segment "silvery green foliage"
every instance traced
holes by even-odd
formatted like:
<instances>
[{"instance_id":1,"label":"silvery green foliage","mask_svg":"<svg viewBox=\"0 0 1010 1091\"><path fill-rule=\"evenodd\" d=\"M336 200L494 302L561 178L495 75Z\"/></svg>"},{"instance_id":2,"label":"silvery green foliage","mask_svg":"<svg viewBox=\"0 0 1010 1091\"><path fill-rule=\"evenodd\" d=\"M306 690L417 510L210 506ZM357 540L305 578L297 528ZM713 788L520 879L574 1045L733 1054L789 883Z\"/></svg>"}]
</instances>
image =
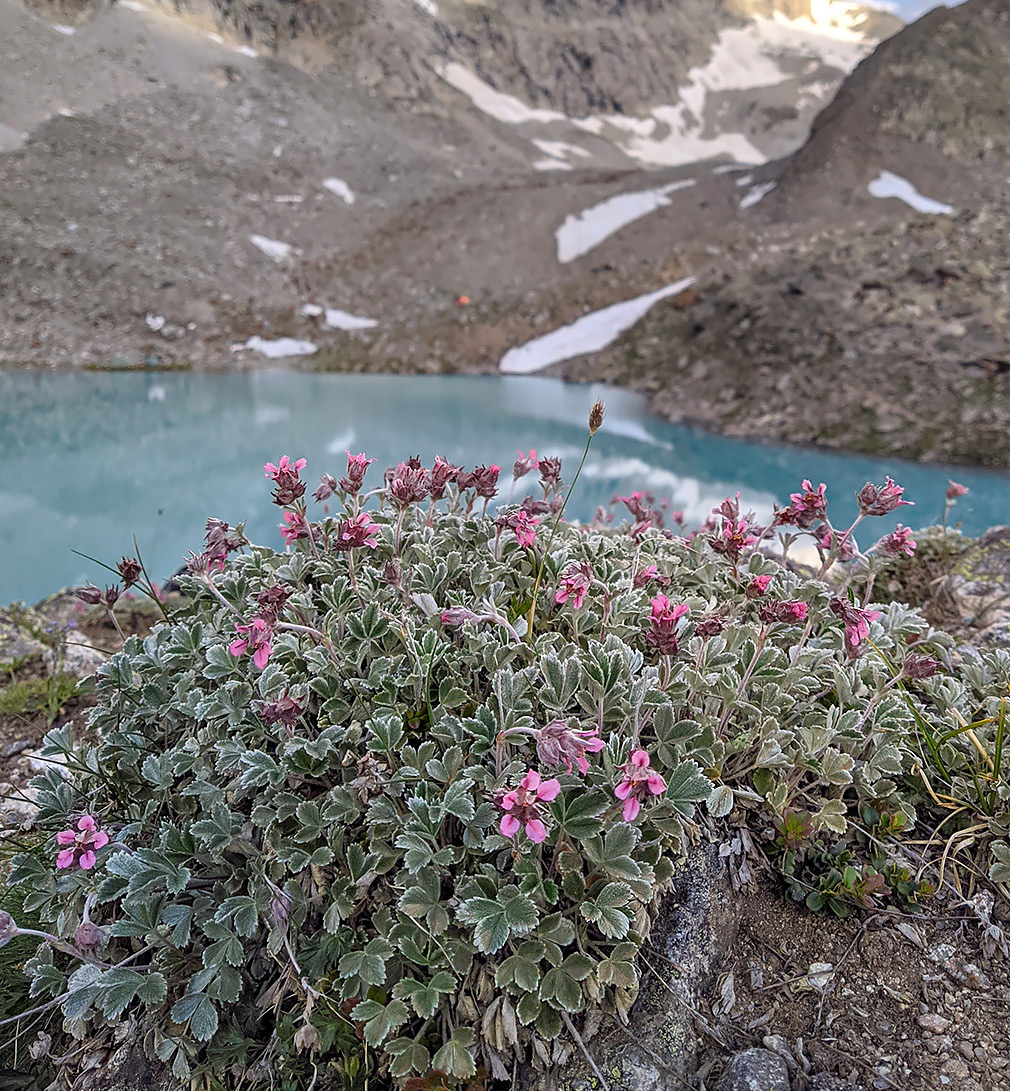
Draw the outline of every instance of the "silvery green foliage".
<instances>
[{"instance_id":1,"label":"silvery green foliage","mask_svg":"<svg viewBox=\"0 0 1010 1091\"><path fill-rule=\"evenodd\" d=\"M436 1069L464 1079L481 1067L501 1078L518 1059L564 1057L569 1029L590 1006L625 1014L637 994L639 948L684 841L749 814L760 829L797 808L809 814L812 831L843 836L864 802L910 819L932 791L964 792L1006 824L1005 784L980 801L977 751L956 725L991 718L974 733L990 749L1003 716L1010 657L1000 652L915 683L894 683L908 645L948 661L952 642L902 605L886 606L871 628L868 654L850 661L824 583L803 580L755 554L739 570L696 540L561 527L553 543L531 641L523 633L541 548L524 550L506 534L495 560L493 520L452 515L410 516L395 556L393 516L379 512L377 548L356 550L354 585L345 553L253 549L212 577L226 606L199 577L188 578L189 605L145 639L132 638L101 672L91 745L75 751L60 730L49 734L49 752L70 754L71 780L54 771L36 779L43 828L57 830L86 810L116 837L93 872L57 872L33 855L18 860L12 877L57 935L71 938L85 916L103 928L108 941L97 962L72 964L45 946L29 966L34 997L59 997L67 1027L79 1037L132 1013L143 1017L149 1046L180 1075L207 1070L257 1077L295 1073L308 1057L354 1076L345 1039L353 1023L393 1080ZM561 779L561 793L542 808L548 830L543 844L501 836L499 799L531 768ZM252 616L256 594L278 584L290 592L283 617L306 630L277 631L265 670L228 652L238 616ZM558 719L599 732L606 743L583 776L542 765L528 731ZM644 639L655 583L634 587L633 575L651 565L670 581L666 594L691 608L677 656L654 658ZM634 748L646 749L667 787L627 824L613 791ZM768 596L807 603L809 624L762 626L745 586L759 572L775 575ZM560 572L574 562L591 564L595 579L581 611L554 602ZM289 726L265 721L264 705L288 697L304 710ZM440 611L455 606L508 621L445 625ZM702 638L693 627L718 613L724 632Z\"/></svg>"}]
</instances>

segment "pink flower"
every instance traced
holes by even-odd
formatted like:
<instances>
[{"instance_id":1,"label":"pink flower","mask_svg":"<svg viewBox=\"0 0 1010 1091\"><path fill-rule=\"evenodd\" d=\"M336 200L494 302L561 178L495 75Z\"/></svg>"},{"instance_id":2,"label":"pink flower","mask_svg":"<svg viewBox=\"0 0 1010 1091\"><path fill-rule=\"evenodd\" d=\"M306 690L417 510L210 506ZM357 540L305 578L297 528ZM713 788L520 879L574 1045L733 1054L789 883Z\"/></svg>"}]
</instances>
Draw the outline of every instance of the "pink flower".
<instances>
[{"instance_id":1,"label":"pink flower","mask_svg":"<svg viewBox=\"0 0 1010 1091\"><path fill-rule=\"evenodd\" d=\"M830 608L843 622L845 632L844 641L847 652L851 658L858 650L863 641L868 637L870 623L879 617L879 612L857 607L840 598L833 598L830 603Z\"/></svg>"},{"instance_id":2,"label":"pink flower","mask_svg":"<svg viewBox=\"0 0 1010 1091\"><path fill-rule=\"evenodd\" d=\"M825 523L820 529L816 537L817 546L826 553L835 552L839 561L846 562L856 557L858 552L858 548L853 536L833 529Z\"/></svg>"},{"instance_id":3,"label":"pink flower","mask_svg":"<svg viewBox=\"0 0 1010 1091\"><path fill-rule=\"evenodd\" d=\"M527 475L538 468L537 452L532 448L527 456L519 449L518 457L514 463L513 470L513 478L517 480Z\"/></svg>"},{"instance_id":4,"label":"pink flower","mask_svg":"<svg viewBox=\"0 0 1010 1091\"><path fill-rule=\"evenodd\" d=\"M633 588L638 589L644 587L647 583L655 581L660 583L661 586L665 586L670 580L660 576L657 565L653 564L645 567L635 573L633 579Z\"/></svg>"},{"instance_id":5,"label":"pink flower","mask_svg":"<svg viewBox=\"0 0 1010 1091\"><path fill-rule=\"evenodd\" d=\"M804 479L801 484L802 492L790 494L791 506L788 510L792 516L790 521L801 527L808 527L817 521L825 518L827 509L826 492L826 484L820 483L815 490L809 479Z\"/></svg>"},{"instance_id":6,"label":"pink flower","mask_svg":"<svg viewBox=\"0 0 1010 1091\"><path fill-rule=\"evenodd\" d=\"M594 727L589 730L569 728L566 721L562 719L556 719L535 732L537 753L541 761L548 765L554 766L564 764L568 773L572 773L573 761L583 776L589 771L589 763L585 755L589 753L597 753L604 749L605 743L598 735L598 728Z\"/></svg>"},{"instance_id":7,"label":"pink flower","mask_svg":"<svg viewBox=\"0 0 1010 1091\"><path fill-rule=\"evenodd\" d=\"M887 476L885 484L879 487L871 483L867 483L856 496L861 511L864 515L877 516L885 515L895 510L901 506L911 506L912 502L902 500L904 488L895 484L891 477Z\"/></svg>"},{"instance_id":8,"label":"pink flower","mask_svg":"<svg viewBox=\"0 0 1010 1091\"><path fill-rule=\"evenodd\" d=\"M648 798L649 794L658 796L665 792L666 786L664 778L658 774L649 770L650 756L646 751L640 749L633 751L629 761L624 767L624 777L614 789L616 799L624 801L623 817L626 822L632 822L639 815L642 800Z\"/></svg>"},{"instance_id":9,"label":"pink flower","mask_svg":"<svg viewBox=\"0 0 1010 1091\"><path fill-rule=\"evenodd\" d=\"M480 622L481 616L464 607L451 607L441 612L440 619L443 625L453 627L457 627L461 626L467 622Z\"/></svg>"},{"instance_id":10,"label":"pink flower","mask_svg":"<svg viewBox=\"0 0 1010 1091\"><path fill-rule=\"evenodd\" d=\"M754 578L748 586L745 593L746 599L753 599L763 597L766 593L773 579L773 575L762 575Z\"/></svg>"},{"instance_id":11,"label":"pink flower","mask_svg":"<svg viewBox=\"0 0 1010 1091\"><path fill-rule=\"evenodd\" d=\"M529 516L527 512L520 509L515 515L514 530L518 544L524 548L530 548L535 544L536 532L535 528L540 522L539 518Z\"/></svg>"},{"instance_id":12,"label":"pink flower","mask_svg":"<svg viewBox=\"0 0 1010 1091\"><path fill-rule=\"evenodd\" d=\"M756 543L758 539L754 534L750 533L750 523L745 519L732 519L724 518L719 532L708 539L714 552L727 556L732 562L738 560L744 549Z\"/></svg>"},{"instance_id":13,"label":"pink flower","mask_svg":"<svg viewBox=\"0 0 1010 1091\"><path fill-rule=\"evenodd\" d=\"M434 502L444 497L446 488L448 484L457 482L463 468L453 464L439 455L436 454L430 476L430 497Z\"/></svg>"},{"instance_id":14,"label":"pink flower","mask_svg":"<svg viewBox=\"0 0 1010 1091\"><path fill-rule=\"evenodd\" d=\"M496 465L487 466L482 465L469 472L461 472L458 479L458 483L461 490L473 488L477 496L487 499L493 499L497 492L497 483L500 472L500 467Z\"/></svg>"},{"instance_id":15,"label":"pink flower","mask_svg":"<svg viewBox=\"0 0 1010 1091\"><path fill-rule=\"evenodd\" d=\"M96 862L96 850L101 849L109 843L110 839L107 833L96 828L96 819L90 815L85 815L77 822L77 831L70 829L59 832L56 836L57 845L66 846L57 856L56 865L59 870L71 867L75 862L85 871L92 869Z\"/></svg>"},{"instance_id":16,"label":"pink flower","mask_svg":"<svg viewBox=\"0 0 1010 1091\"><path fill-rule=\"evenodd\" d=\"M794 601L773 601L763 604L759 611L759 616L764 623L777 623L794 624L806 620L808 613L808 607L805 602L793 600Z\"/></svg>"},{"instance_id":17,"label":"pink flower","mask_svg":"<svg viewBox=\"0 0 1010 1091\"><path fill-rule=\"evenodd\" d=\"M540 816L539 803L553 801L560 792L560 782L556 779L541 781L540 774L531 769L523 778L519 788L506 793L497 803L504 812L498 826L503 836L511 838L523 827L530 842L541 843L546 839L546 828Z\"/></svg>"},{"instance_id":18,"label":"pink flower","mask_svg":"<svg viewBox=\"0 0 1010 1091\"><path fill-rule=\"evenodd\" d=\"M235 628L241 635L229 645L229 653L237 658L243 656L251 647L254 652L253 660L256 667L261 670L265 667L272 651L271 645L272 629L263 618L256 617L248 626L236 623Z\"/></svg>"},{"instance_id":19,"label":"pink flower","mask_svg":"<svg viewBox=\"0 0 1010 1091\"><path fill-rule=\"evenodd\" d=\"M892 556L904 556L912 557L917 547L910 528L906 527L899 523L894 531L880 540L879 547L882 552Z\"/></svg>"},{"instance_id":20,"label":"pink flower","mask_svg":"<svg viewBox=\"0 0 1010 1091\"><path fill-rule=\"evenodd\" d=\"M349 450L345 451L348 460L347 475L339 480L339 485L342 491L352 496L356 496L361 489L368 466L377 460L367 458L363 452L353 456Z\"/></svg>"},{"instance_id":21,"label":"pink flower","mask_svg":"<svg viewBox=\"0 0 1010 1091\"><path fill-rule=\"evenodd\" d=\"M561 576L558 590L555 595L555 602L562 606L570 600L575 610L581 609L586 595L591 584L593 574L592 569L587 563L573 563L566 568Z\"/></svg>"},{"instance_id":22,"label":"pink flower","mask_svg":"<svg viewBox=\"0 0 1010 1091\"><path fill-rule=\"evenodd\" d=\"M945 493L946 499L951 502L965 495L970 491L968 487L950 480Z\"/></svg>"},{"instance_id":23,"label":"pink flower","mask_svg":"<svg viewBox=\"0 0 1010 1091\"><path fill-rule=\"evenodd\" d=\"M347 550L357 547L367 546L374 549L377 545L377 540L375 536L380 528L375 524L371 523L368 513L362 512L348 520L342 521L337 528L335 545L338 550Z\"/></svg>"},{"instance_id":24,"label":"pink flower","mask_svg":"<svg viewBox=\"0 0 1010 1091\"><path fill-rule=\"evenodd\" d=\"M264 465L264 475L275 482L275 488L273 494L274 503L282 507L292 504L305 493L305 485L300 481L299 472L306 464L306 460L302 457L293 463L286 455L281 457L278 464L268 463Z\"/></svg>"},{"instance_id":25,"label":"pink flower","mask_svg":"<svg viewBox=\"0 0 1010 1091\"><path fill-rule=\"evenodd\" d=\"M294 511L285 511L282 515L284 522L278 526L284 542L289 545L299 539L308 537L308 528L302 515Z\"/></svg>"},{"instance_id":26,"label":"pink flower","mask_svg":"<svg viewBox=\"0 0 1010 1091\"><path fill-rule=\"evenodd\" d=\"M651 622L645 637L647 643L658 655L676 655L679 650L680 621L688 615L691 609L685 604L671 605L669 598L663 593L649 600L652 610Z\"/></svg>"},{"instance_id":27,"label":"pink flower","mask_svg":"<svg viewBox=\"0 0 1010 1091\"><path fill-rule=\"evenodd\" d=\"M298 458L293 464L287 455L280 457L278 464L268 463L264 465L264 476L277 482L284 475L293 473L296 474L307 465L305 458Z\"/></svg>"}]
</instances>

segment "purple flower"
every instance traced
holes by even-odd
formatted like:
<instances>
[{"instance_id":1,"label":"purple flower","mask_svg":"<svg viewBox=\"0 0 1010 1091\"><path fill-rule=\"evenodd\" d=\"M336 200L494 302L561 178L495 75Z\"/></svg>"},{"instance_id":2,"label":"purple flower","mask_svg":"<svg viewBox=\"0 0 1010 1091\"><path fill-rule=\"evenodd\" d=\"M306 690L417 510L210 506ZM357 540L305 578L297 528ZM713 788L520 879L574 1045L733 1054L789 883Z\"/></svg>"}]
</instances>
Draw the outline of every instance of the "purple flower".
<instances>
[{"instance_id":1,"label":"purple flower","mask_svg":"<svg viewBox=\"0 0 1010 1091\"><path fill-rule=\"evenodd\" d=\"M569 728L566 721L557 718L535 732L537 754L542 763L552 766L564 764L568 773L572 772L573 762L583 776L589 771L589 763L586 757L587 753L597 753L604 749L605 744L599 736L597 726L589 730Z\"/></svg>"},{"instance_id":2,"label":"purple flower","mask_svg":"<svg viewBox=\"0 0 1010 1091\"><path fill-rule=\"evenodd\" d=\"M946 490L945 495L948 502L952 502L964 496L970 491L968 487L950 480Z\"/></svg>"},{"instance_id":3,"label":"purple flower","mask_svg":"<svg viewBox=\"0 0 1010 1091\"><path fill-rule=\"evenodd\" d=\"M747 587L745 593L745 597L750 600L762 597L766 594L773 579L773 575L762 575L754 578Z\"/></svg>"},{"instance_id":4,"label":"purple flower","mask_svg":"<svg viewBox=\"0 0 1010 1091\"><path fill-rule=\"evenodd\" d=\"M398 463L389 486L389 494L393 504L401 511L428 497L431 489L431 476L415 457L405 462Z\"/></svg>"},{"instance_id":5,"label":"purple flower","mask_svg":"<svg viewBox=\"0 0 1010 1091\"><path fill-rule=\"evenodd\" d=\"M724 519L718 533L709 538L710 545L714 552L727 556L731 561L736 562L741 555L744 549L756 543L758 539L750 530L750 523L745 519Z\"/></svg>"},{"instance_id":6,"label":"purple flower","mask_svg":"<svg viewBox=\"0 0 1010 1091\"><path fill-rule=\"evenodd\" d=\"M440 456L436 454L430 476L430 498L436 502L444 497L447 486L452 483L457 483L462 468L453 464Z\"/></svg>"},{"instance_id":7,"label":"purple flower","mask_svg":"<svg viewBox=\"0 0 1010 1091\"><path fill-rule=\"evenodd\" d=\"M513 477L516 481L527 475L538 467L537 453L535 449L531 449L527 456L520 449L518 456L513 466Z\"/></svg>"},{"instance_id":8,"label":"purple flower","mask_svg":"<svg viewBox=\"0 0 1010 1091\"><path fill-rule=\"evenodd\" d=\"M682 627L681 622L691 611L686 604L672 605L666 594L661 594L649 600L652 610L651 621L645 635L646 644L658 655L676 655L679 650L679 638Z\"/></svg>"},{"instance_id":9,"label":"purple flower","mask_svg":"<svg viewBox=\"0 0 1010 1091\"><path fill-rule=\"evenodd\" d=\"M763 604L759 611L759 618L767 624L777 623L794 624L805 621L808 615L808 607L805 602L796 600L786 601L777 600Z\"/></svg>"},{"instance_id":10,"label":"purple flower","mask_svg":"<svg viewBox=\"0 0 1010 1091\"><path fill-rule=\"evenodd\" d=\"M911 653L905 657L903 665L903 673L911 679L922 680L932 677L940 671L942 665L934 658L927 655Z\"/></svg>"},{"instance_id":11,"label":"purple flower","mask_svg":"<svg viewBox=\"0 0 1010 1091\"><path fill-rule=\"evenodd\" d=\"M299 471L305 467L307 461L302 457L293 462L285 455L280 458L278 464L268 463L264 465L264 476L274 481L275 485L273 496L274 503L280 506L287 506L305 494L305 484L299 479Z\"/></svg>"}]
</instances>

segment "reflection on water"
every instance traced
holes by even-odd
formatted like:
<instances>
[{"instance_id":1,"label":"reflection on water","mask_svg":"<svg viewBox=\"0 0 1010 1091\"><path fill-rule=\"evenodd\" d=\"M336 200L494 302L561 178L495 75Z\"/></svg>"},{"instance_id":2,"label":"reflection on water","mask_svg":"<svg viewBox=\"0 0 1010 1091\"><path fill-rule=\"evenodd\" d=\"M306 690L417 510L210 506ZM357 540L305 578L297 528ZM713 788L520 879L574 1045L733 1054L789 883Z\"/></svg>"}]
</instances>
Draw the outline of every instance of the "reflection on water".
<instances>
[{"instance_id":1,"label":"reflection on water","mask_svg":"<svg viewBox=\"0 0 1010 1091\"><path fill-rule=\"evenodd\" d=\"M1010 519L1010 496L1005 475L842 456L726 440L650 418L640 397L621 391L525 377L379 377L258 372L209 375L0 373L0 601L36 600L62 585L103 580L103 570L73 554L73 549L112 563L132 551L135 534L150 570L161 578L177 569L188 550L199 548L206 516L246 522L251 539L280 544L261 464L284 453L307 457L310 482L326 471L341 476L345 447L375 456L379 468L415 453L428 463L437 452L462 465L494 461L510 468L518 449L561 455L571 475L584 446L588 409L598 394L608 402L607 421L596 439L568 513L584 520L615 494L641 487L671 498L691 521L700 521L725 495L740 490L744 504L767 516L775 499L784 502L803 476L828 482L836 515L854 515L853 493L866 481L892 473L919 507L902 511L902 521L917 525L937 519L947 478L952 475L973 489L956 510L970 533Z\"/></svg>"}]
</instances>

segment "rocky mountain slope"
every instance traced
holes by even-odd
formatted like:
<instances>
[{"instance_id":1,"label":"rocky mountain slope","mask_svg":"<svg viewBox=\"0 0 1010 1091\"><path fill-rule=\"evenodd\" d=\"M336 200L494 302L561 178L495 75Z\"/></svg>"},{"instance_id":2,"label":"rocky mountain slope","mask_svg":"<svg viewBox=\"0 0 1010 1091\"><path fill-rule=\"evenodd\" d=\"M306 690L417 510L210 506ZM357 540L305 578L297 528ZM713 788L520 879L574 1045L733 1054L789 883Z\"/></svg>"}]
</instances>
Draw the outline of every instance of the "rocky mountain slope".
<instances>
[{"instance_id":1,"label":"rocky mountain slope","mask_svg":"<svg viewBox=\"0 0 1010 1091\"><path fill-rule=\"evenodd\" d=\"M731 159L758 164L800 144L818 107L889 25L844 0L635 0L620 4L605 0L504 0L493 6L455 0L260 0L114 0L31 0L31 9L0 0L0 280L0 355L7 361L68 365L153 362L223 367L264 361L263 353L233 354L253 336L340 348L370 328L433 328L457 318L457 295L503 314L520 307L537 316L543 292L581 295L593 269L608 262L629 275L643 262L668 267L680 246L718 234L739 215L735 178L710 169ZM662 189L644 236L629 228L582 258L560 260L553 234L592 205L654 186Z\"/></svg>"},{"instance_id":2,"label":"rocky mountain slope","mask_svg":"<svg viewBox=\"0 0 1010 1091\"><path fill-rule=\"evenodd\" d=\"M1010 154L1010 7L1001 0L971 0L959 7L937 8L907 30L885 42L860 65L816 121L810 139L791 160L769 205L788 218L790 206L797 203L830 215L831 206L864 198L867 184L884 168L899 173L961 207L1005 200Z\"/></svg>"}]
</instances>

